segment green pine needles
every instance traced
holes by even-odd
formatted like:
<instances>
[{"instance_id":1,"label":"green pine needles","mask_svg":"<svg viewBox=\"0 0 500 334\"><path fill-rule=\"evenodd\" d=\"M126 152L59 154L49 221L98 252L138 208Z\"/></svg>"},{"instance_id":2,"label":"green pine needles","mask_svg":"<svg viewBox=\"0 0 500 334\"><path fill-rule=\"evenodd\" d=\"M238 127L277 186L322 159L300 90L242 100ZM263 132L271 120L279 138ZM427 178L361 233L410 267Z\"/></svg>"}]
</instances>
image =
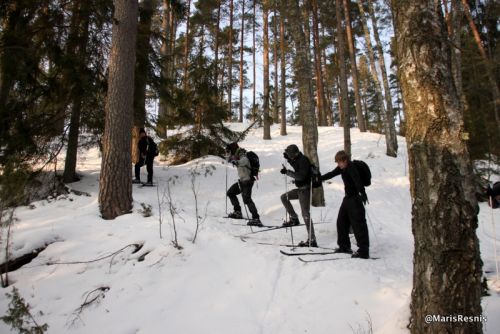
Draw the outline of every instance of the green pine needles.
<instances>
[{"instance_id":1,"label":"green pine needles","mask_svg":"<svg viewBox=\"0 0 500 334\"><path fill-rule=\"evenodd\" d=\"M0 317L2 321L11 326L11 329L16 330L20 333L25 334L41 334L46 332L49 326L47 324L39 325L34 318L30 311L30 307L20 295L18 289L14 287L12 293L6 293L6 296L11 299L7 313L5 316ZM40 310L39 315L44 315Z\"/></svg>"}]
</instances>

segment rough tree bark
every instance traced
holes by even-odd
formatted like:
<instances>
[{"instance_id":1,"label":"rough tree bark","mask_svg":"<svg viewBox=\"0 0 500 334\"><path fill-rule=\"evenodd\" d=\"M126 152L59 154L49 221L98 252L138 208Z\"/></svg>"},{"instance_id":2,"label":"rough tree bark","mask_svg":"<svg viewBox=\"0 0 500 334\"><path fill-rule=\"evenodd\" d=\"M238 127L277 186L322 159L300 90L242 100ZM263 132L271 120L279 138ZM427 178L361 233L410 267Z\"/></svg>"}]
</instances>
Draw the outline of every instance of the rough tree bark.
<instances>
[{"instance_id":1,"label":"rough tree bark","mask_svg":"<svg viewBox=\"0 0 500 334\"><path fill-rule=\"evenodd\" d=\"M472 167L464 137L463 114L453 81L451 69L451 51L443 18L440 10L436 8L435 1L396 0L392 2L395 16L399 72L407 123L407 141L410 166L410 179L412 202L412 228L415 240L413 287L412 293L410 327L411 332L417 334L455 333L459 334L482 333L482 324L478 322L433 322L429 324L425 320L426 315L452 315L481 316L481 263L478 239L476 235L478 207L472 180Z\"/></svg>"},{"instance_id":2,"label":"rough tree bark","mask_svg":"<svg viewBox=\"0 0 500 334\"><path fill-rule=\"evenodd\" d=\"M131 212L132 206L131 150L130 144L133 115L133 94L129 94L134 90L134 78L138 7L138 0L114 0L114 7L112 37L112 42L109 65L108 92L105 109L105 127L102 141L103 151L99 189L99 205L101 214L104 219L113 219L120 215Z\"/></svg>"}]
</instances>

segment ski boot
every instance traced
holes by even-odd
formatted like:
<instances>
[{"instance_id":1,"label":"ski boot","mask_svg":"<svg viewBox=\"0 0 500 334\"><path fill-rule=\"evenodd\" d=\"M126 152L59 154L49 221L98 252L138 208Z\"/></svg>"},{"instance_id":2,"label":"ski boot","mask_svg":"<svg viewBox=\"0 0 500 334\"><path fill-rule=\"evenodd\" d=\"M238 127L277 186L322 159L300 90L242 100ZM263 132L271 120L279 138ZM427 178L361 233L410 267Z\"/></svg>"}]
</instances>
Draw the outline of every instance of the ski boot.
<instances>
[{"instance_id":1,"label":"ski boot","mask_svg":"<svg viewBox=\"0 0 500 334\"><path fill-rule=\"evenodd\" d=\"M243 219L243 217L241 211L235 211L231 213L228 216L228 218L237 219Z\"/></svg>"},{"instance_id":2,"label":"ski boot","mask_svg":"<svg viewBox=\"0 0 500 334\"><path fill-rule=\"evenodd\" d=\"M248 221L247 225L250 226L263 227L263 224L261 222L259 217L255 218L253 218Z\"/></svg>"},{"instance_id":3,"label":"ski boot","mask_svg":"<svg viewBox=\"0 0 500 334\"><path fill-rule=\"evenodd\" d=\"M298 218L295 218L291 217L289 221L285 221L282 225L284 227L290 227L300 225L300 222Z\"/></svg>"}]
</instances>

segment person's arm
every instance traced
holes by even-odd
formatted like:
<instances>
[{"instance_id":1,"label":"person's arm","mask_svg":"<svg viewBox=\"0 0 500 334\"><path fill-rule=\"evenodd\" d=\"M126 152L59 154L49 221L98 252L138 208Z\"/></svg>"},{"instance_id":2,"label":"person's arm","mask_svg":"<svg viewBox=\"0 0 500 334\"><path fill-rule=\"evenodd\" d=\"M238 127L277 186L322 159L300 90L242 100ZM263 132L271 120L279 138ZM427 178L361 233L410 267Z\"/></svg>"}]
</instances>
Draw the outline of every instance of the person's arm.
<instances>
[{"instance_id":1,"label":"person's arm","mask_svg":"<svg viewBox=\"0 0 500 334\"><path fill-rule=\"evenodd\" d=\"M321 175L321 181L323 181L328 180L341 174L341 170L340 167L336 167L335 169L323 175Z\"/></svg>"}]
</instances>

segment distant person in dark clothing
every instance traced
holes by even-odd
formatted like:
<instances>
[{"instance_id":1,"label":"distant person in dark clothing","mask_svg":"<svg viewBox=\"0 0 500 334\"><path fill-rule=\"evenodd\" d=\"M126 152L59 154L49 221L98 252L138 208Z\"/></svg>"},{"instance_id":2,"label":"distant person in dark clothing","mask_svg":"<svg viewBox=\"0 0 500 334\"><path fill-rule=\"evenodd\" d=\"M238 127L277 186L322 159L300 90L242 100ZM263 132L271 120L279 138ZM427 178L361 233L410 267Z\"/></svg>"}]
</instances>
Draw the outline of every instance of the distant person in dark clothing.
<instances>
[{"instance_id":1,"label":"distant person in dark clothing","mask_svg":"<svg viewBox=\"0 0 500 334\"><path fill-rule=\"evenodd\" d=\"M487 192L486 192L488 196L488 205L494 209L499 208L500 206L500 181L494 183L493 187L488 186Z\"/></svg>"},{"instance_id":2,"label":"distant person in dark clothing","mask_svg":"<svg viewBox=\"0 0 500 334\"><path fill-rule=\"evenodd\" d=\"M152 151L151 146L153 146L153 139L147 136L146 132L142 127L139 132L140 138L138 144L139 155L139 159L135 165L135 178L132 183L141 183L140 176L140 170L142 166L146 165L147 173L147 181L145 185L153 185L153 164L154 158L156 154Z\"/></svg>"},{"instance_id":3,"label":"distant person in dark clothing","mask_svg":"<svg viewBox=\"0 0 500 334\"><path fill-rule=\"evenodd\" d=\"M367 201L367 196L358 171L356 167L345 151L339 151L335 156L335 161L338 166L332 171L321 176L322 181L330 179L336 176L341 175L345 188L345 196L340 207L337 220L338 246L335 252L352 254L353 258L369 259L369 237L365 214L365 210L364 205ZM358 246L358 251L353 254L349 237L349 232L351 226Z\"/></svg>"},{"instance_id":4,"label":"distant person in dark clothing","mask_svg":"<svg viewBox=\"0 0 500 334\"><path fill-rule=\"evenodd\" d=\"M281 200L289 216L289 221L285 221L283 226L288 227L295 226L300 224L299 219L290 201L291 200L299 200L301 211L308 233L308 240L300 242L297 246L302 247L318 247L315 236L314 227L311 221L310 216L311 186L311 164L308 158L300 152L299 148L293 144L287 147L283 155L289 164L293 167L294 171L287 170L285 166L279 172L294 179L295 184L297 188L289 191L281 195Z\"/></svg>"}]
</instances>

